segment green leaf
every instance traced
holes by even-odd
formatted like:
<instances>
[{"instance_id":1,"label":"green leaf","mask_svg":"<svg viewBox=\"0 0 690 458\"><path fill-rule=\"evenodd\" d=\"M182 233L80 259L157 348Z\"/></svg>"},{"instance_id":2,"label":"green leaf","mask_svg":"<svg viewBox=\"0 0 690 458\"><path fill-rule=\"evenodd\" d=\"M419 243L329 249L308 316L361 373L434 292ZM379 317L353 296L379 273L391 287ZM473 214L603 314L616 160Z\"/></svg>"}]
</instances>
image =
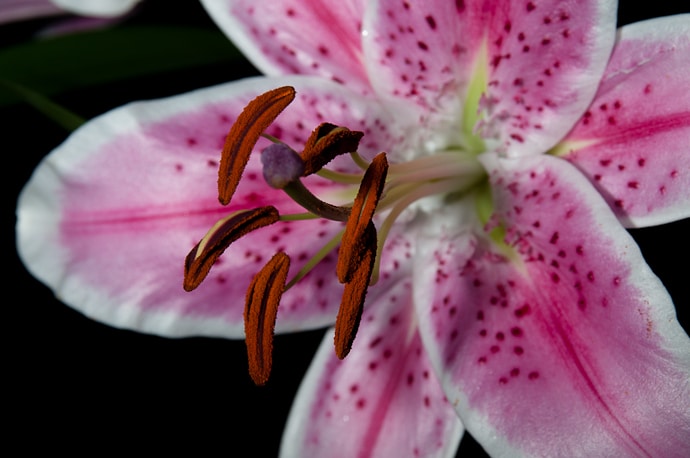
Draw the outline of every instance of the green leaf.
<instances>
[{"instance_id":1,"label":"green leaf","mask_svg":"<svg viewBox=\"0 0 690 458\"><path fill-rule=\"evenodd\" d=\"M11 82L0 79L0 88L4 88L17 96L22 100L31 105L37 110L64 128L69 131L73 131L85 123L85 120L74 113L54 102L41 94Z\"/></svg>"},{"instance_id":2,"label":"green leaf","mask_svg":"<svg viewBox=\"0 0 690 458\"><path fill-rule=\"evenodd\" d=\"M0 78L8 80L46 96L50 96L74 89L97 85L135 77L234 60L242 56L228 39L218 31L188 27L152 26L148 27L123 27L45 39L38 39L33 42L8 48L0 51ZM21 100L10 91L0 91L0 106Z\"/></svg>"}]
</instances>

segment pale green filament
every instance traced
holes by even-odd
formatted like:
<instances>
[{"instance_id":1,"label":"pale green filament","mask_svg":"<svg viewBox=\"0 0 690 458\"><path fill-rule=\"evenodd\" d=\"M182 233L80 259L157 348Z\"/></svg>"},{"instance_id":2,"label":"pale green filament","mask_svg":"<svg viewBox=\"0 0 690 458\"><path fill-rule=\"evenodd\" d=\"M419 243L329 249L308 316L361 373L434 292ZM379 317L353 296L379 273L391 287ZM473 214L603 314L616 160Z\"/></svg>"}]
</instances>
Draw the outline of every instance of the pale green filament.
<instances>
[{"instance_id":1,"label":"pale green filament","mask_svg":"<svg viewBox=\"0 0 690 458\"><path fill-rule=\"evenodd\" d=\"M321 218L321 216L308 212L303 213L287 214L282 214L278 217L280 221L297 221L315 219Z\"/></svg>"},{"instance_id":2,"label":"pale green filament","mask_svg":"<svg viewBox=\"0 0 690 458\"><path fill-rule=\"evenodd\" d=\"M333 250L337 247L341 240L344 233L344 229L342 229L313 256L307 262L286 285L285 290L286 291L293 286L306 275L322 260Z\"/></svg>"},{"instance_id":3,"label":"pale green filament","mask_svg":"<svg viewBox=\"0 0 690 458\"><path fill-rule=\"evenodd\" d=\"M462 182L469 178L483 175L483 169L481 165L473 156L466 153L454 152L449 153L443 153L423 158L403 164L395 164L390 167L389 172L393 178L387 183L387 188L394 188L400 184L442 180L452 178L457 182Z\"/></svg>"},{"instance_id":4,"label":"pale green filament","mask_svg":"<svg viewBox=\"0 0 690 458\"><path fill-rule=\"evenodd\" d=\"M387 236L395 221L404 210L412 203L422 198L447 192L451 192L457 190L457 183L453 180L448 179L427 183L421 183L414 185L410 185L399 199L390 199L384 203L384 199L380 202L379 209L386 209L384 208L392 204L392 209L386 217L377 232L377 252L374 267L370 284L374 284L378 281L381 256L382 252Z\"/></svg>"},{"instance_id":5,"label":"pale green filament","mask_svg":"<svg viewBox=\"0 0 690 458\"><path fill-rule=\"evenodd\" d=\"M261 136L274 143L278 144L283 143L282 141L275 137L271 135L266 133L262 133Z\"/></svg>"},{"instance_id":6,"label":"pale green filament","mask_svg":"<svg viewBox=\"0 0 690 458\"><path fill-rule=\"evenodd\" d=\"M370 163L363 158L356 152L351 152L350 156L357 166L359 166L362 170L366 170Z\"/></svg>"},{"instance_id":7,"label":"pale green filament","mask_svg":"<svg viewBox=\"0 0 690 458\"><path fill-rule=\"evenodd\" d=\"M321 177L338 183L351 184L359 184L362 179L363 174L355 174L336 172L325 168L320 170L316 174Z\"/></svg>"}]
</instances>

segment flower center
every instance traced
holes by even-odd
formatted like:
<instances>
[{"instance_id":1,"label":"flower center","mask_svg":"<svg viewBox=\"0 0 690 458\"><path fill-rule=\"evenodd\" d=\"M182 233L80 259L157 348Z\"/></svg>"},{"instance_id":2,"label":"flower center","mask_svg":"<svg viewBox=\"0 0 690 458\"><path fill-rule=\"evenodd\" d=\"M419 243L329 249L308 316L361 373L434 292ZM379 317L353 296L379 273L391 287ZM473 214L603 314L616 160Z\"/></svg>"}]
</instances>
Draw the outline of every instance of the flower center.
<instances>
[{"instance_id":1,"label":"flower center","mask_svg":"<svg viewBox=\"0 0 690 458\"><path fill-rule=\"evenodd\" d=\"M400 164L389 164L385 153L380 153L370 163L356 152L363 134L327 122L316 127L300 153L263 132L296 97L293 87L282 87L260 95L245 107L228 134L219 166L219 199L224 206L230 202L254 147L261 135L274 143L263 150L261 157L264 178L271 187L282 190L304 209L303 213L281 215L275 207L269 206L235 212L218 221L189 253L185 262L184 290L192 291L203 281L213 264L231 243L248 233L281 220L300 220L322 218L346 223L344 229L304 264L294 277L286 281L291 259L284 253L277 253L254 278L248 288L244 316L250 375L257 385L265 384L270 374L273 332L280 299L284 292L298 282L319 262L339 245L336 274L344 289L335 327L335 350L338 357L343 359L349 352L358 328L368 287L377 281L381 254L386 238L394 223L406 208L423 198L436 195L446 196L466 192L485 179L485 174L474 153L447 151ZM353 202L343 205L334 205L317 198L300 180L312 174L317 174L324 179L358 188ZM324 168L330 161L340 155L348 155L362 172L344 173Z\"/></svg>"}]
</instances>

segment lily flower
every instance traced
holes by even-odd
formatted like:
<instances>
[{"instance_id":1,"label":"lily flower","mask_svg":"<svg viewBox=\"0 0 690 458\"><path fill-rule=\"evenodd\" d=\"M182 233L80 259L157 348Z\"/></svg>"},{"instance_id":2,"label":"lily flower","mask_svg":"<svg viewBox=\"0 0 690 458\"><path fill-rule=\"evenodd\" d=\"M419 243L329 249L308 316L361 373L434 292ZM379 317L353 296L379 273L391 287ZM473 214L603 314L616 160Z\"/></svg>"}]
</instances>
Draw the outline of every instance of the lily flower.
<instances>
[{"instance_id":1,"label":"lily flower","mask_svg":"<svg viewBox=\"0 0 690 458\"><path fill-rule=\"evenodd\" d=\"M43 37L63 35L88 30L97 29L113 25L125 16L135 7L139 0L3 0L0 4L0 24L18 21L65 15L72 15L68 18L41 30L39 35Z\"/></svg>"},{"instance_id":2,"label":"lily flower","mask_svg":"<svg viewBox=\"0 0 690 458\"><path fill-rule=\"evenodd\" d=\"M111 18L125 14L134 7L139 0L4 0L0 5L0 23L3 23L69 13L83 16L105 18Z\"/></svg>"},{"instance_id":3,"label":"lily flower","mask_svg":"<svg viewBox=\"0 0 690 458\"><path fill-rule=\"evenodd\" d=\"M690 340L676 319L673 303L625 228L660 224L690 217L690 90L690 15L660 18L615 29L615 1L328 2L207 0L202 3L223 30L267 76L238 81L158 101L140 102L118 108L85 124L42 162L19 198L17 231L19 252L29 270L69 304L93 318L115 326L168 336L200 335L244 339L245 301L250 369L257 383L265 383L270 369L271 335L332 325L351 295L367 298L354 306L349 325L339 324L327 334L298 392L282 443L282 456L453 456L465 429L493 456L690 456ZM297 170L273 187L272 144L297 154ZM315 145L337 129L362 133L361 139L331 157ZM291 99L278 109L261 94Z\"/></svg>"}]
</instances>

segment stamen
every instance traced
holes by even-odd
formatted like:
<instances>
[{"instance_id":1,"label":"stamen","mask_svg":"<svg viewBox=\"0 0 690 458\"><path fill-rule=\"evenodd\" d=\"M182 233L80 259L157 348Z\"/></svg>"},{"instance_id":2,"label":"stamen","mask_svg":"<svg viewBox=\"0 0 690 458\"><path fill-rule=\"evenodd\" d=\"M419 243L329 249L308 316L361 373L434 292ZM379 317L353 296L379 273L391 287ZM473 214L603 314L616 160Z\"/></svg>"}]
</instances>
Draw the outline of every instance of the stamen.
<instances>
[{"instance_id":1,"label":"stamen","mask_svg":"<svg viewBox=\"0 0 690 458\"><path fill-rule=\"evenodd\" d=\"M348 283L356 267L362 262L361 255L365 252L361 244L366 241L365 233L373 217L384 187L388 168L388 164L385 153L381 153L374 158L366 171L353 205L350 217L347 222L339 251L336 272L341 283Z\"/></svg>"},{"instance_id":2,"label":"stamen","mask_svg":"<svg viewBox=\"0 0 690 458\"><path fill-rule=\"evenodd\" d=\"M262 133L294 99L296 93L294 87L286 86L272 90L260 95L251 101L244 109L231 128L225 142L222 152L219 168L218 182L219 200L223 205L228 205L240 181L243 172L249 159L251 152Z\"/></svg>"},{"instance_id":3,"label":"stamen","mask_svg":"<svg viewBox=\"0 0 690 458\"><path fill-rule=\"evenodd\" d=\"M317 172L337 156L357 151L359 143L364 134L358 131L352 131L344 127L340 127L329 123L321 123L312 133L306 143L301 156L305 164L305 171L303 177Z\"/></svg>"},{"instance_id":4,"label":"stamen","mask_svg":"<svg viewBox=\"0 0 690 458\"><path fill-rule=\"evenodd\" d=\"M268 380L272 365L273 337L278 307L284 288L286 279L290 265L290 259L285 253L279 252L272 258L260 272L255 275L247 291L244 316L246 341L250 376L256 385L264 385Z\"/></svg>"},{"instance_id":5,"label":"stamen","mask_svg":"<svg viewBox=\"0 0 690 458\"><path fill-rule=\"evenodd\" d=\"M249 210L236 212L218 221L189 253L185 259L183 288L187 291L191 291L200 285L209 272L213 264L229 245L241 237L257 229L274 223L279 220L279 213L272 205Z\"/></svg>"},{"instance_id":6,"label":"stamen","mask_svg":"<svg viewBox=\"0 0 690 458\"><path fill-rule=\"evenodd\" d=\"M389 202L386 202L390 196L388 195L380 202L379 207L382 208L392 207L390 211L380 226L377 234L378 240L378 247L376 259L370 285L375 285L378 281L382 250L385 244L385 240L395 221L406 208L414 202L425 197L455 190L457 185L455 180L449 179L423 184L408 185L405 193L396 197Z\"/></svg>"},{"instance_id":7,"label":"stamen","mask_svg":"<svg viewBox=\"0 0 690 458\"><path fill-rule=\"evenodd\" d=\"M356 265L349 281L345 285L341 303L336 320L334 342L336 354L339 359L344 359L350 351L356 335L363 311L363 307L377 251L376 232L373 222L369 221L362 236L361 251L357 257L362 260Z\"/></svg>"}]
</instances>

